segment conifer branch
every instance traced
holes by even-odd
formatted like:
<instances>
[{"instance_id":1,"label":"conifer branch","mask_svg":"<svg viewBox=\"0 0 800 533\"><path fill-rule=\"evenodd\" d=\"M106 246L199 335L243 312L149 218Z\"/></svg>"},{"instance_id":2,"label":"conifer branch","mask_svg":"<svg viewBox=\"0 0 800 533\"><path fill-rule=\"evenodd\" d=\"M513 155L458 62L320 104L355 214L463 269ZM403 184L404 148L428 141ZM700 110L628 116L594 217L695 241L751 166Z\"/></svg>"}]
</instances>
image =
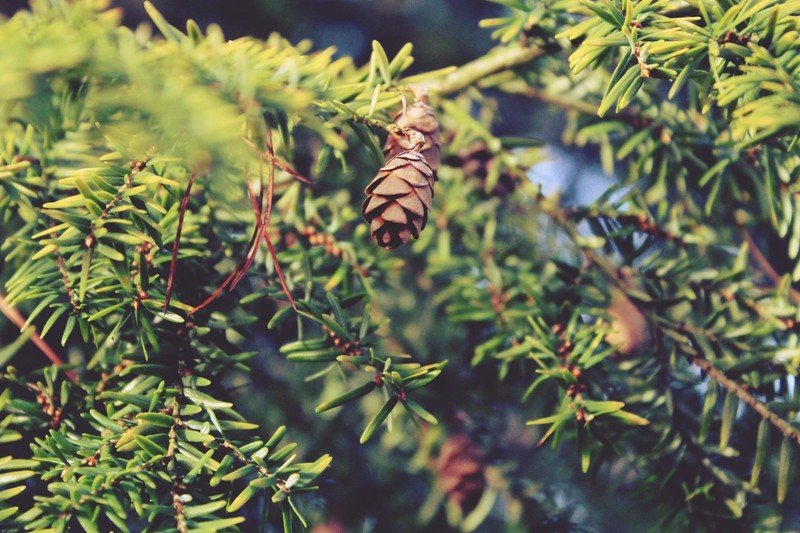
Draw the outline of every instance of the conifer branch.
<instances>
[{"instance_id":1,"label":"conifer branch","mask_svg":"<svg viewBox=\"0 0 800 533\"><path fill-rule=\"evenodd\" d=\"M496 48L487 54L460 67L455 71L438 80L434 80L424 83L430 92L435 92L443 95L457 92L492 74L524 65L545 54L545 50L536 46L523 46L519 44Z\"/></svg>"},{"instance_id":2,"label":"conifer branch","mask_svg":"<svg viewBox=\"0 0 800 533\"><path fill-rule=\"evenodd\" d=\"M749 393L744 386L740 385L725 375L723 371L717 368L708 360L698 356L690 357L690 362L702 370L711 378L748 405L762 417L774 426L786 437L800 444L800 434L793 428L791 424L772 411L762 402Z\"/></svg>"},{"instance_id":3,"label":"conifer branch","mask_svg":"<svg viewBox=\"0 0 800 533\"><path fill-rule=\"evenodd\" d=\"M690 362L702 370L753 409L763 418L780 430L784 435L800 444L800 434L786 421L773 412L744 388L725 375L723 371L713 366L711 362L699 356L687 354ZM598 266L614 284L621 286L621 282L613 265L590 249L581 248L587 260ZM548 212L552 219L575 240L578 235L574 226L570 221L571 211L555 207ZM687 324L681 324L677 329L689 333L700 335L712 340L717 340L716 335L704 329L696 328ZM662 327L658 320L651 322Z\"/></svg>"}]
</instances>

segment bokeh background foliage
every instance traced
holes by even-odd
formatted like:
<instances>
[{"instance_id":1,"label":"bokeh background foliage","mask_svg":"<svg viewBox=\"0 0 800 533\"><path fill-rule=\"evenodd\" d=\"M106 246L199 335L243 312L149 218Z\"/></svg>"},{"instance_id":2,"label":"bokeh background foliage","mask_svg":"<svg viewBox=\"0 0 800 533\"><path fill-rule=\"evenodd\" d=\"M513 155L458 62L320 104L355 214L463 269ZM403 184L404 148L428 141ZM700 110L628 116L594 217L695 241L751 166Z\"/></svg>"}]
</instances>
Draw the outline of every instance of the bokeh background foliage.
<instances>
[{"instance_id":1,"label":"bokeh background foliage","mask_svg":"<svg viewBox=\"0 0 800 533\"><path fill-rule=\"evenodd\" d=\"M9 4L0 28L0 236L0 321L0 519L4 531L373 531L789 531L799 526L796 480L798 335L800 224L797 139L800 129L799 2L708 0L337 2L242 2L239 20L197 3L199 25L173 3L144 4L95 0L35 0L29 6ZM365 186L386 160L381 147L419 84L425 86L439 121L442 161L427 227L414 242L390 252L377 247L359 213ZM434 21L454 20L449 31Z\"/></svg>"}]
</instances>

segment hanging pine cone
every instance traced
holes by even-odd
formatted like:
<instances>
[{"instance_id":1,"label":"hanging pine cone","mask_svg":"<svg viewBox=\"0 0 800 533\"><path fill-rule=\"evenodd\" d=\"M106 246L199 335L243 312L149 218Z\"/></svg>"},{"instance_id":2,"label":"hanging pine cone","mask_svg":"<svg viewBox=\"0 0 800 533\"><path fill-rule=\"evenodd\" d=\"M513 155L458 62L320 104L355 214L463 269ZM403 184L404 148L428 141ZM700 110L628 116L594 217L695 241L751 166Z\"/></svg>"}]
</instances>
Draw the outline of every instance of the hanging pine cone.
<instances>
[{"instance_id":1,"label":"hanging pine cone","mask_svg":"<svg viewBox=\"0 0 800 533\"><path fill-rule=\"evenodd\" d=\"M411 236L417 238L427 222L428 212L432 205L434 174L425 157L418 150L407 150L399 153L388 160L365 190L367 197L362 205L362 213L365 219L370 225L370 231L380 246L391 249L408 242Z\"/></svg>"},{"instance_id":2,"label":"hanging pine cone","mask_svg":"<svg viewBox=\"0 0 800 533\"><path fill-rule=\"evenodd\" d=\"M434 180L441 163L439 131L439 125L434 110L428 103L428 99L424 87L416 86L413 89L416 101L403 112L398 113L394 118L395 123L402 128L410 128L422 132L424 139L423 145L419 150L426 159L434 173ZM406 136L390 133L384 147L384 153L389 157L396 155L405 150L410 150L413 146L411 142Z\"/></svg>"},{"instance_id":3,"label":"hanging pine cone","mask_svg":"<svg viewBox=\"0 0 800 533\"><path fill-rule=\"evenodd\" d=\"M485 464L480 452L468 436L462 433L457 433L448 438L442 445L439 456L434 466L434 470L437 475L437 484L450 500L464 510L474 507L486 485L485 470Z\"/></svg>"}]
</instances>

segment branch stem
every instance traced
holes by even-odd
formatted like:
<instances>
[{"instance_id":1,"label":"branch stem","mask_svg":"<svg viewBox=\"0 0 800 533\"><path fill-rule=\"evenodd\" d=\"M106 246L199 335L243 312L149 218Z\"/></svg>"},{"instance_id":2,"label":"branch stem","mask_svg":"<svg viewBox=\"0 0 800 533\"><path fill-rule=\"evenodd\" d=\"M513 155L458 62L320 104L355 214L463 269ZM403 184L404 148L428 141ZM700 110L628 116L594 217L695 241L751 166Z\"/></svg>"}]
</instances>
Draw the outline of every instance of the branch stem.
<instances>
[{"instance_id":1,"label":"branch stem","mask_svg":"<svg viewBox=\"0 0 800 533\"><path fill-rule=\"evenodd\" d=\"M33 328L32 324L25 327L26 319L18 310L7 302L3 294L0 294L0 312L4 315L17 327L23 332L29 328ZM64 365L64 362L48 344L34 331L31 335L31 340L37 347L52 363L58 366ZM72 370L68 370L64 373L71 381L76 382L78 381L77 375Z\"/></svg>"},{"instance_id":2,"label":"branch stem","mask_svg":"<svg viewBox=\"0 0 800 533\"><path fill-rule=\"evenodd\" d=\"M795 441L800 445L800 434L785 420L769 409L764 403L760 401L751 394L743 387L731 379L721 370L713 366L711 362L701 357L695 356L690 358L690 362L705 372L711 378L752 408L764 419L769 422L788 438Z\"/></svg>"},{"instance_id":3,"label":"branch stem","mask_svg":"<svg viewBox=\"0 0 800 533\"><path fill-rule=\"evenodd\" d=\"M180 205L179 212L178 224L176 232L175 240L173 244L169 275L167 283L163 313L167 312L171 298L174 279L176 271L179 248L184 219L190 196L192 186L195 180L195 174L192 173Z\"/></svg>"},{"instance_id":4,"label":"branch stem","mask_svg":"<svg viewBox=\"0 0 800 533\"><path fill-rule=\"evenodd\" d=\"M531 62L544 54L544 50L538 47L511 45L496 48L484 56L462 66L455 71L440 78L424 83L430 91L444 95L456 92L466 88L489 75Z\"/></svg>"}]
</instances>

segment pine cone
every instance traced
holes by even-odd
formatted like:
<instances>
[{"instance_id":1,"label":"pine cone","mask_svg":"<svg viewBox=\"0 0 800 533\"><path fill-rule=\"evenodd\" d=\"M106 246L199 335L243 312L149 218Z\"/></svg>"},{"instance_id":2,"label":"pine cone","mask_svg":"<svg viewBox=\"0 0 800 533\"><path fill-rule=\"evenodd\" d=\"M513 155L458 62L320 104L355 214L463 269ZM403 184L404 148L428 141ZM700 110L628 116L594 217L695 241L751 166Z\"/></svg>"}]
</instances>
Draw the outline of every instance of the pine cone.
<instances>
[{"instance_id":1,"label":"pine cone","mask_svg":"<svg viewBox=\"0 0 800 533\"><path fill-rule=\"evenodd\" d=\"M395 124L403 128L410 128L422 132L425 142L419 150L428 162L434 174L434 180L441 164L439 130L439 125L434 110L427 102L427 96L420 94L417 101L405 110L405 115L402 111L394 117ZM412 142L404 136L390 133L384 147L384 153L389 157L396 155L403 151L413 148Z\"/></svg>"},{"instance_id":2,"label":"pine cone","mask_svg":"<svg viewBox=\"0 0 800 533\"><path fill-rule=\"evenodd\" d=\"M442 445L439 456L434 467L437 474L437 483L446 496L463 510L474 507L486 485L484 461L479 451L468 436L462 433L457 433L448 438Z\"/></svg>"},{"instance_id":3,"label":"pine cone","mask_svg":"<svg viewBox=\"0 0 800 533\"><path fill-rule=\"evenodd\" d=\"M512 193L517 188L517 182L513 176L507 171L501 171L497 182L491 191L485 191L486 181L489 174L490 166L498 164L496 157L488 148L484 141L479 141L458 152L457 161L454 161L454 165L460 165L465 175L476 178L480 190L492 196L505 197Z\"/></svg>"},{"instance_id":4,"label":"pine cone","mask_svg":"<svg viewBox=\"0 0 800 533\"><path fill-rule=\"evenodd\" d=\"M428 212L432 205L434 174L426 159L420 152L406 149L388 160L365 190L367 197L362 205L362 214L370 226L371 235L375 236L379 245L390 249L406 243L412 235L417 238L427 222Z\"/></svg>"}]
</instances>

